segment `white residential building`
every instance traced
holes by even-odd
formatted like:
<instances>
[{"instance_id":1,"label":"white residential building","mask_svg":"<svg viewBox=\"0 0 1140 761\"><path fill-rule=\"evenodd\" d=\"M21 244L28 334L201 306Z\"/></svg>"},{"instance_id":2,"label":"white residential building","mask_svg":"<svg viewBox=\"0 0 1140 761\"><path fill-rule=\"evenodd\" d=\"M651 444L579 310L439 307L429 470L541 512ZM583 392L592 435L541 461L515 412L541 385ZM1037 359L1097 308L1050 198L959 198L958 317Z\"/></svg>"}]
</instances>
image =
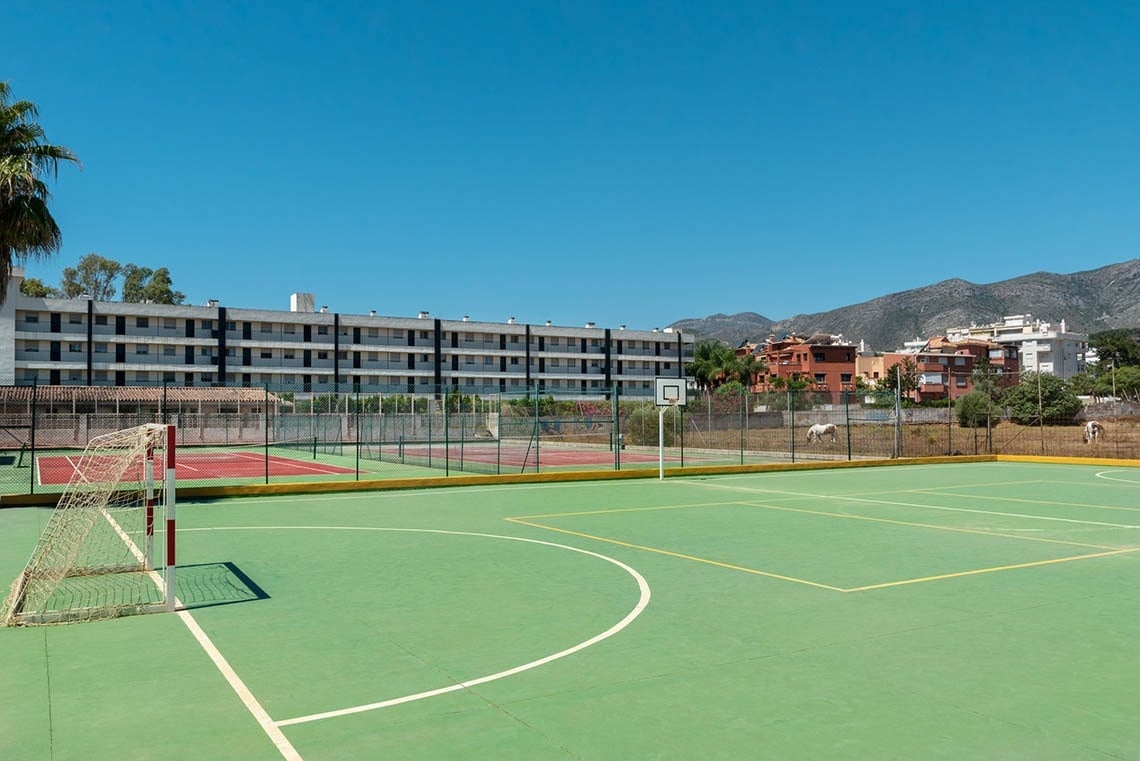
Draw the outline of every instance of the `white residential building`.
<instances>
[{"instance_id":1,"label":"white residential building","mask_svg":"<svg viewBox=\"0 0 1140 761\"><path fill-rule=\"evenodd\" d=\"M1004 345L1016 345L1020 352L1022 370L1051 374L1061 378L1067 378L1086 370L1088 348L1088 334L1069 332L1063 319L1058 326L1033 318L1031 314L1004 316L1001 322L987 325L952 328L947 333L947 338L952 341L970 337L987 339Z\"/></svg>"},{"instance_id":2,"label":"white residential building","mask_svg":"<svg viewBox=\"0 0 1140 761\"><path fill-rule=\"evenodd\" d=\"M596 394L616 388L625 395L653 395L655 377L680 377L693 356L694 336L669 329L635 330L601 328L587 322L584 327L521 324L512 317L503 323L437 319L424 312L415 317L340 314L315 305L312 294L293 294L289 311L231 308L212 301L204 306L165 305L28 297L18 291L23 273L16 267L0 315L0 385L179 386L256 386L310 393L348 392L431 393L440 388L479 393L537 390L554 394Z\"/></svg>"}]
</instances>

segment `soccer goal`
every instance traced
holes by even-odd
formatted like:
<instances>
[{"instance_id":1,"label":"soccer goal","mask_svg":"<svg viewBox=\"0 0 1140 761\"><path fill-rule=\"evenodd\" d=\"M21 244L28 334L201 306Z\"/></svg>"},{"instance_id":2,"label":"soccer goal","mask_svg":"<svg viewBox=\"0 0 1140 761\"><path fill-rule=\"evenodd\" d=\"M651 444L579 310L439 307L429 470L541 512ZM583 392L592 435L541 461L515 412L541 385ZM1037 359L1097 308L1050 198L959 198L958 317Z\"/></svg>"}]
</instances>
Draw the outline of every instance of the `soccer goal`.
<instances>
[{"instance_id":1,"label":"soccer goal","mask_svg":"<svg viewBox=\"0 0 1140 761\"><path fill-rule=\"evenodd\" d=\"M72 622L175 609L175 426L149 424L93 437L82 455L72 461L73 471L64 493L48 519L26 567L12 584L11 592L0 607L0 625L28 625ZM160 566L155 559L155 540L156 509L161 509L164 519L165 549Z\"/></svg>"}]
</instances>

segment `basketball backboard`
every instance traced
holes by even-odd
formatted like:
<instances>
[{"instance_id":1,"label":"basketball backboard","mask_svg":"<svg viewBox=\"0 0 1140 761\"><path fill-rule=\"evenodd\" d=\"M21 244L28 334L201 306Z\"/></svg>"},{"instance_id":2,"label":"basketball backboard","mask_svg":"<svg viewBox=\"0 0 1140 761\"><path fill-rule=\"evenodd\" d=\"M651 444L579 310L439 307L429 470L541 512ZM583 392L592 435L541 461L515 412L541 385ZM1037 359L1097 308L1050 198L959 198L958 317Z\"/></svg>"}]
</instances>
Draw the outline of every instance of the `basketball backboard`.
<instances>
[{"instance_id":1,"label":"basketball backboard","mask_svg":"<svg viewBox=\"0 0 1140 761\"><path fill-rule=\"evenodd\" d=\"M687 383L685 378L665 378L657 377L655 381L655 402L657 406L684 406L686 402L686 395Z\"/></svg>"}]
</instances>

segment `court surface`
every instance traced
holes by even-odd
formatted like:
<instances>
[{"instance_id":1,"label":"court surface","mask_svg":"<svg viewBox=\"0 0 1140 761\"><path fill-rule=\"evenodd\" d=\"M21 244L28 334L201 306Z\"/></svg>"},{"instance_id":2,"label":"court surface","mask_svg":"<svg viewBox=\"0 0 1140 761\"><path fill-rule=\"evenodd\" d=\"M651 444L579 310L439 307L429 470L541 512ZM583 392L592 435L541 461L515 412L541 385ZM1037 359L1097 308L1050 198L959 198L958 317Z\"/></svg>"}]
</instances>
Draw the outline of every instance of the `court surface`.
<instances>
[{"instance_id":1,"label":"court surface","mask_svg":"<svg viewBox=\"0 0 1140 761\"><path fill-rule=\"evenodd\" d=\"M204 479L244 479L270 477L301 476L352 475L355 471L351 468L277 455L268 455L256 450L209 451L191 450L180 452L176 462L176 478L181 481ZM44 455L36 458L38 483L42 485L66 485L73 475L81 454L71 455ZM135 474L134 479L142 480L141 474Z\"/></svg>"},{"instance_id":2,"label":"court surface","mask_svg":"<svg viewBox=\"0 0 1140 761\"><path fill-rule=\"evenodd\" d=\"M0 629L0 758L21 760L256 759L920 759L1140 759L1140 606L1140 468L995 462L807 471L224 500L178 506L180 612L56 627ZM33 547L47 509L0 509L0 584L14 578Z\"/></svg>"}]
</instances>

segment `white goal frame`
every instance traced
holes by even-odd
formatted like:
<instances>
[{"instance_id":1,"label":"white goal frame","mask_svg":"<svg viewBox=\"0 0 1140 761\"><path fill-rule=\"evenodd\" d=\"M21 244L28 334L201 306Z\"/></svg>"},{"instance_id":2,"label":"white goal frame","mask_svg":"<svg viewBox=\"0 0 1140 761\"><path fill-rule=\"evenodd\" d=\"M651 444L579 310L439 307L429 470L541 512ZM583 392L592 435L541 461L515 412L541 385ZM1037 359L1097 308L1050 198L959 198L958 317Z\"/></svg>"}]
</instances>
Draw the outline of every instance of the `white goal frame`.
<instances>
[{"instance_id":1,"label":"white goal frame","mask_svg":"<svg viewBox=\"0 0 1140 761\"><path fill-rule=\"evenodd\" d=\"M81 457L71 462L73 469L69 482L42 531L37 546L0 607L0 625L29 625L73 622L176 609L176 510L175 468L176 430L172 425L148 424L93 437ZM156 509L161 509L165 538L161 575L156 569L155 535Z\"/></svg>"}]
</instances>

